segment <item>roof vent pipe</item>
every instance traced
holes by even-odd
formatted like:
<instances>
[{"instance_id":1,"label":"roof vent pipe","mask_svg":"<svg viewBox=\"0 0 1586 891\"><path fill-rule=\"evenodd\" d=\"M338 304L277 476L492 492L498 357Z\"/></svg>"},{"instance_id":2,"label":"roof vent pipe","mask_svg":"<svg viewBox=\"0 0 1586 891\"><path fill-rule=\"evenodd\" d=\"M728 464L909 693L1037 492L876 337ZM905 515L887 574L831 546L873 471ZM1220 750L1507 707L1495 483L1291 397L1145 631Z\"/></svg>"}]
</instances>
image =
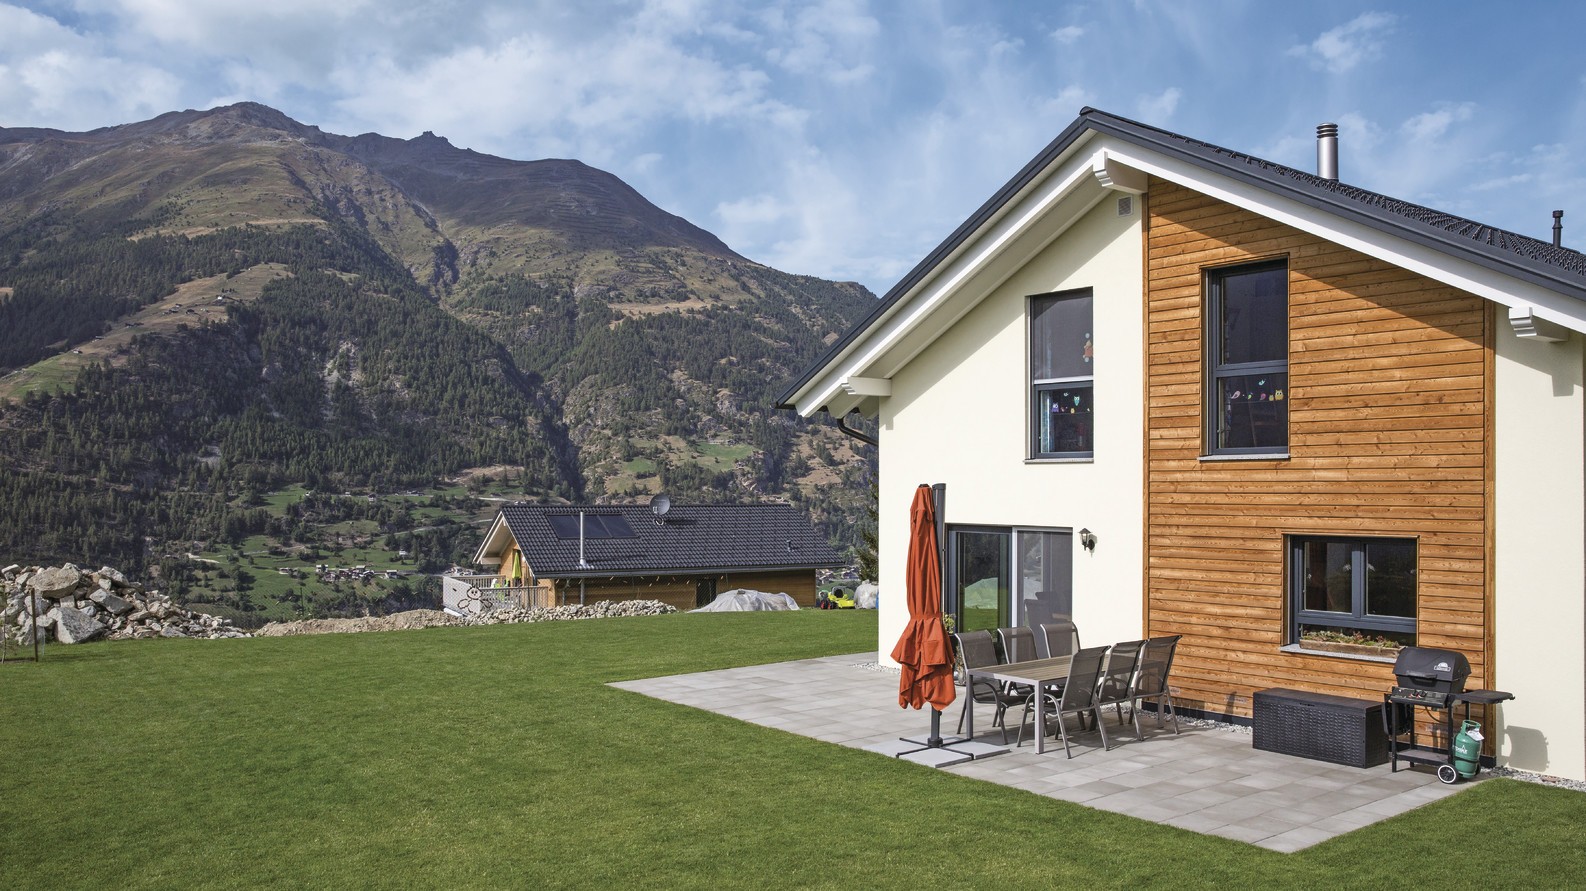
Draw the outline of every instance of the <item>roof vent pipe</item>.
<instances>
[{"instance_id":1,"label":"roof vent pipe","mask_svg":"<svg viewBox=\"0 0 1586 891\"><path fill-rule=\"evenodd\" d=\"M1317 175L1324 180L1338 181L1338 147L1337 140L1338 128L1335 123L1324 123L1317 126Z\"/></svg>"},{"instance_id":2,"label":"roof vent pipe","mask_svg":"<svg viewBox=\"0 0 1586 891\"><path fill-rule=\"evenodd\" d=\"M1565 212L1561 209L1552 211L1553 220L1552 235L1552 243L1554 247L1561 247L1562 235L1562 218Z\"/></svg>"}]
</instances>

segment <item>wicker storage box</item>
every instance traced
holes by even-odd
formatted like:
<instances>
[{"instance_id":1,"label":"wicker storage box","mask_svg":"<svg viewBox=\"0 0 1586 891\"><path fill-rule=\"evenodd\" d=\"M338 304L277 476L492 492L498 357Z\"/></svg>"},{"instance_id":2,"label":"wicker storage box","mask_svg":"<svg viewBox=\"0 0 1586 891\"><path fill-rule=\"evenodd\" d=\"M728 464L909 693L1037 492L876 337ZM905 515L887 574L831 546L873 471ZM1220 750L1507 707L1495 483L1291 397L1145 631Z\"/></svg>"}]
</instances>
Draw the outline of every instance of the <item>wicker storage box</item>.
<instances>
[{"instance_id":1,"label":"wicker storage box","mask_svg":"<svg viewBox=\"0 0 1586 891\"><path fill-rule=\"evenodd\" d=\"M1254 694L1253 725L1253 748L1362 768L1387 763L1388 749L1382 714L1382 700L1372 701L1278 688L1259 691Z\"/></svg>"}]
</instances>

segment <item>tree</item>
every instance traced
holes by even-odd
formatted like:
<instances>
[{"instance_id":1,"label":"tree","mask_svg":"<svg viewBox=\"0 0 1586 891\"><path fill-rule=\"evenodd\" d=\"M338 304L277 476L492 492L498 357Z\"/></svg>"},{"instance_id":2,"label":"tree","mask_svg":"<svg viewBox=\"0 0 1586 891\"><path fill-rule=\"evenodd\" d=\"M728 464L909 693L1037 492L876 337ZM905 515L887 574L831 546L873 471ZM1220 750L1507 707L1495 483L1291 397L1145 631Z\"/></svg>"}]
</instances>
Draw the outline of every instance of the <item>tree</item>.
<instances>
[{"instance_id":1,"label":"tree","mask_svg":"<svg viewBox=\"0 0 1586 891\"><path fill-rule=\"evenodd\" d=\"M866 517L860 527L860 542L852 548L852 555L858 565L858 574L862 580L875 581L878 577L878 503L879 499L878 484L873 481L870 487L870 495L866 510Z\"/></svg>"}]
</instances>

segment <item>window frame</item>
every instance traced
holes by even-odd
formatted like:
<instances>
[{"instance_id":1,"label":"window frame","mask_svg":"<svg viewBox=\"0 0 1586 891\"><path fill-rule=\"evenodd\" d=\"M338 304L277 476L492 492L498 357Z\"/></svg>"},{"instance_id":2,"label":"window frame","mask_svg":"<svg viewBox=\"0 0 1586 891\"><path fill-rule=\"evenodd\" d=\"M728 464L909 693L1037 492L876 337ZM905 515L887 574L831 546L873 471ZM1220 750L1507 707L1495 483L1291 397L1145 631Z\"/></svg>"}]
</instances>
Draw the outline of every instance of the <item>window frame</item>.
<instances>
[{"instance_id":1,"label":"window frame","mask_svg":"<svg viewBox=\"0 0 1586 891\"><path fill-rule=\"evenodd\" d=\"M1289 643L1303 646L1300 626L1323 626L1347 629L1365 633L1381 633L1417 636L1420 610L1419 541L1413 537L1371 536L1317 534L1295 534L1286 537L1287 571L1286 597L1289 609ZM1372 544L1408 545L1413 550L1415 591L1412 599L1415 617L1373 616L1366 611L1367 598L1365 549ZM1305 609L1305 545L1313 543L1340 543L1350 546L1350 613Z\"/></svg>"},{"instance_id":2,"label":"window frame","mask_svg":"<svg viewBox=\"0 0 1586 891\"><path fill-rule=\"evenodd\" d=\"M1287 399L1284 406L1283 443L1279 446L1221 446L1219 426L1221 413L1218 384L1221 379L1251 375L1282 373L1287 383L1284 390L1292 391L1292 381L1288 380L1289 370L1290 333L1288 319L1289 301L1288 260L1287 256L1277 258L1203 269L1203 286L1205 317L1203 321L1204 385L1203 401L1205 456L1255 457L1287 457L1290 442ZM1222 311L1222 283L1231 276L1277 270L1284 271L1284 346L1282 359L1252 362L1222 363L1223 352Z\"/></svg>"},{"instance_id":3,"label":"window frame","mask_svg":"<svg viewBox=\"0 0 1586 891\"><path fill-rule=\"evenodd\" d=\"M999 579L996 628L1018 625L1032 627L1027 602L1033 592L1027 590L1027 567L1022 546L1025 536L1056 536L1041 543L1055 545L1051 551L1043 551L1040 584L1042 592L1050 591L1069 608L1071 617L1074 600L1075 531L1071 527L965 524L947 524L945 528L944 613L954 617L956 631L971 630L966 622L963 592L961 588L963 534L1000 537L1003 564L999 568Z\"/></svg>"},{"instance_id":4,"label":"window frame","mask_svg":"<svg viewBox=\"0 0 1586 891\"><path fill-rule=\"evenodd\" d=\"M1090 374L1050 377L1036 377L1035 321L1037 301L1088 300L1090 308L1089 332L1092 349L1095 341L1095 300L1093 288L1081 288L1027 296L1026 302L1026 375L1029 387L1028 418L1029 427L1028 446L1028 459L1033 461L1050 460L1085 460L1094 458L1095 416L1095 377L1094 358L1087 359L1091 365ZM1090 406L1090 432L1091 448L1082 450L1048 451L1042 449L1043 416L1042 405L1043 394L1064 390L1088 390Z\"/></svg>"}]
</instances>

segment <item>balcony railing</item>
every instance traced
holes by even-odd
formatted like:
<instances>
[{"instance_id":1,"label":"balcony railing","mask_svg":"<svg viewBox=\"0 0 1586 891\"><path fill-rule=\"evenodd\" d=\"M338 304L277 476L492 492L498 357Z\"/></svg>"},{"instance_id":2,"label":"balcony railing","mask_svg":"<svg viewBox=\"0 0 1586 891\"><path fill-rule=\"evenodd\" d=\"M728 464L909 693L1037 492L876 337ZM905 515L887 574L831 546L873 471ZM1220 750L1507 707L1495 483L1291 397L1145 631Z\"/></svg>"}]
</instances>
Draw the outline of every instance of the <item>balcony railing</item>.
<instances>
[{"instance_id":1,"label":"balcony railing","mask_svg":"<svg viewBox=\"0 0 1586 891\"><path fill-rule=\"evenodd\" d=\"M493 575L443 576L443 605L450 611L470 615L484 613L512 607L529 608L548 608L556 605L556 594L551 582L541 582L531 585L513 585L505 578Z\"/></svg>"}]
</instances>

